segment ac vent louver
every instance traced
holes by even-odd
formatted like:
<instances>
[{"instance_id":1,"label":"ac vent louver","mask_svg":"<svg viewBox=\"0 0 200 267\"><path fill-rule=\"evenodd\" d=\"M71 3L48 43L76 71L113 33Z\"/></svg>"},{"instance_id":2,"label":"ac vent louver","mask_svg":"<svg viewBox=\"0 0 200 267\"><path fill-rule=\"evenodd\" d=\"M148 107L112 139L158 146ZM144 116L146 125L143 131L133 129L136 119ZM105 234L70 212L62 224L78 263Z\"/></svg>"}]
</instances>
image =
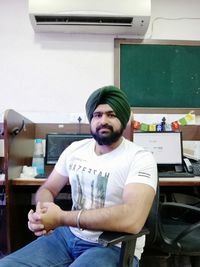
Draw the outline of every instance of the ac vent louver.
<instances>
[{"instance_id":1,"label":"ac vent louver","mask_svg":"<svg viewBox=\"0 0 200 267\"><path fill-rule=\"evenodd\" d=\"M81 24L88 25L92 25L98 26L96 25L114 26L112 25L119 26L130 26L131 28L133 19L132 17L104 17L84 16L44 16L36 15L35 18L38 25L48 24L49 25L83 25Z\"/></svg>"}]
</instances>

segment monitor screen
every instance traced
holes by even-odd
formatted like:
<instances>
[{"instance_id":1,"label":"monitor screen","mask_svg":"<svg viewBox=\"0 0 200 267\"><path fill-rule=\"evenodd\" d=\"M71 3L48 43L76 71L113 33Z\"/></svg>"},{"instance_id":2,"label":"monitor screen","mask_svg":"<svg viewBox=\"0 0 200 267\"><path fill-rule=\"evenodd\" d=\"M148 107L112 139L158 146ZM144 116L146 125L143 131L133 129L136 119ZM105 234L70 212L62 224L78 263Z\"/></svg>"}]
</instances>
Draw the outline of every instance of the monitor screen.
<instances>
[{"instance_id":1,"label":"monitor screen","mask_svg":"<svg viewBox=\"0 0 200 267\"><path fill-rule=\"evenodd\" d=\"M135 132L134 135L134 141L135 143L140 145L146 149L152 152L156 160L158 165L173 165L182 164L182 137L181 132Z\"/></svg>"},{"instance_id":2,"label":"monitor screen","mask_svg":"<svg viewBox=\"0 0 200 267\"><path fill-rule=\"evenodd\" d=\"M50 133L46 135L46 142L45 161L46 165L55 165L60 155L66 147L68 147L72 142L77 141L88 138L92 138L91 134L85 134L79 133L81 134L65 133L60 133L62 134L56 133Z\"/></svg>"}]
</instances>

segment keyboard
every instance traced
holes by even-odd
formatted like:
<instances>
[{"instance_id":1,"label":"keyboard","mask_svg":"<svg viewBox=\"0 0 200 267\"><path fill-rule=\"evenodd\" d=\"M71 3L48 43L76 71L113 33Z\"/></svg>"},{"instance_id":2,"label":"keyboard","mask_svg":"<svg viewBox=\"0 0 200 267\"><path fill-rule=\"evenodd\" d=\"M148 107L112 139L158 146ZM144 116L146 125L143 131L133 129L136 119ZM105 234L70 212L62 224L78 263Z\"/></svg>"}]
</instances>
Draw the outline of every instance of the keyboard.
<instances>
[{"instance_id":1,"label":"keyboard","mask_svg":"<svg viewBox=\"0 0 200 267\"><path fill-rule=\"evenodd\" d=\"M185 178L190 177L194 177L194 174L193 173L185 172L180 172L170 171L166 171L164 172L158 172L159 179L160 178L165 178L163 177L170 178L176 178L180 177Z\"/></svg>"}]
</instances>

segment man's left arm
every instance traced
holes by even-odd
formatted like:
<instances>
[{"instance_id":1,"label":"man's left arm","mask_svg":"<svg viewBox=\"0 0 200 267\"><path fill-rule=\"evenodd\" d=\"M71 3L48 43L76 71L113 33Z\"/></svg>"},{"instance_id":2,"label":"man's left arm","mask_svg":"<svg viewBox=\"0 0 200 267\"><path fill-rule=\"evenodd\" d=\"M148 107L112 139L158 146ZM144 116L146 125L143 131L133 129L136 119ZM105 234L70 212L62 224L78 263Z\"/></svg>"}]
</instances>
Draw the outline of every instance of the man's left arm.
<instances>
[{"instance_id":1,"label":"man's left arm","mask_svg":"<svg viewBox=\"0 0 200 267\"><path fill-rule=\"evenodd\" d=\"M81 214L79 222L82 229L96 230L107 231L114 231L132 233L138 233L142 228L147 218L152 205L155 194L155 190L149 185L141 183L130 183L125 186L123 194L123 202L122 204L109 207L88 210L84 210ZM77 217L80 211L65 211L61 210L58 206L53 203L42 203L47 209L46 213L41 214L41 218L46 230L48 231L62 225L77 227Z\"/></svg>"}]
</instances>

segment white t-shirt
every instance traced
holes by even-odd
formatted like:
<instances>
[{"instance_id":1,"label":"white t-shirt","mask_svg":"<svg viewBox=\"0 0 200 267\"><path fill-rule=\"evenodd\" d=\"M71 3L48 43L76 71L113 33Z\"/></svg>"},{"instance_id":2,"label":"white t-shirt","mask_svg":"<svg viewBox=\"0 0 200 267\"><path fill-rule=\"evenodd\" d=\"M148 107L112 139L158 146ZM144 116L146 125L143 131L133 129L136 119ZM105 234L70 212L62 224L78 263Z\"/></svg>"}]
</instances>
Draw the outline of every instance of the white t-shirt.
<instances>
[{"instance_id":1,"label":"white t-shirt","mask_svg":"<svg viewBox=\"0 0 200 267\"><path fill-rule=\"evenodd\" d=\"M157 172L156 163L151 153L145 150L127 139L123 138L122 143L117 148L110 152L102 155L96 155L94 150L95 146L95 139L83 139L85 140L75 142L65 149L61 155L55 167L57 172L64 176L68 176L70 181L72 196L73 210L101 208L121 204L124 186L130 183L142 183L147 184L156 190L157 184ZM78 237L84 240L92 242L98 242L98 237L103 232L96 231L84 230L82 231L75 227L70 227L71 231ZM145 242L145 235L137 239L135 255L140 259Z\"/></svg>"}]
</instances>

